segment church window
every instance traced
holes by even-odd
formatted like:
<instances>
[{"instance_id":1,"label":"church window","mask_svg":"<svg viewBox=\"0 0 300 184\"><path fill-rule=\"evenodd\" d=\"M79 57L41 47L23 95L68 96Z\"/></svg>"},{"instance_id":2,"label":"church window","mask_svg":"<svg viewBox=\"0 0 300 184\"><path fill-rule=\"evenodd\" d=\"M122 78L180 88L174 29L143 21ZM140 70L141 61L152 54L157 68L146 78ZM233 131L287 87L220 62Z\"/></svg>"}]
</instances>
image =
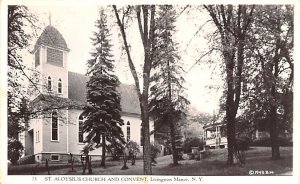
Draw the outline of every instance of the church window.
<instances>
[{"instance_id":1,"label":"church window","mask_svg":"<svg viewBox=\"0 0 300 184\"><path fill-rule=\"evenodd\" d=\"M47 63L53 64L59 66L63 67L63 52L59 50L50 48L47 48Z\"/></svg>"},{"instance_id":2,"label":"church window","mask_svg":"<svg viewBox=\"0 0 300 184\"><path fill-rule=\"evenodd\" d=\"M47 81L47 88L48 92L52 91L52 80L50 76L48 76Z\"/></svg>"},{"instance_id":3,"label":"church window","mask_svg":"<svg viewBox=\"0 0 300 184\"><path fill-rule=\"evenodd\" d=\"M52 114L51 134L51 140L54 141L58 141L58 117L57 112L54 111Z\"/></svg>"},{"instance_id":4,"label":"church window","mask_svg":"<svg viewBox=\"0 0 300 184\"><path fill-rule=\"evenodd\" d=\"M128 120L127 125L127 143L130 139L130 122Z\"/></svg>"},{"instance_id":5,"label":"church window","mask_svg":"<svg viewBox=\"0 0 300 184\"><path fill-rule=\"evenodd\" d=\"M62 94L62 82L61 78L59 78L58 83L58 93L61 94Z\"/></svg>"},{"instance_id":6,"label":"church window","mask_svg":"<svg viewBox=\"0 0 300 184\"><path fill-rule=\"evenodd\" d=\"M35 53L35 67L36 67L40 65L40 50L38 49Z\"/></svg>"},{"instance_id":7,"label":"church window","mask_svg":"<svg viewBox=\"0 0 300 184\"><path fill-rule=\"evenodd\" d=\"M78 134L78 139L79 143L83 143L83 121L84 123L83 118L80 114L79 118L79 122L78 127L79 125Z\"/></svg>"}]
</instances>

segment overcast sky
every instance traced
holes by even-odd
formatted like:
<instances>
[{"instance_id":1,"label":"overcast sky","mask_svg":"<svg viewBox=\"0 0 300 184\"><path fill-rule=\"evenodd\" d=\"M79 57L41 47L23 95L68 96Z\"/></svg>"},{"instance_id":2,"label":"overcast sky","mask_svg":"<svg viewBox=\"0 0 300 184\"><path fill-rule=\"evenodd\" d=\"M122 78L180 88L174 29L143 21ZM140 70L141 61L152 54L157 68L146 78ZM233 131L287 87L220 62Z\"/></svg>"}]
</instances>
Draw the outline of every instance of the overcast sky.
<instances>
[{"instance_id":1,"label":"overcast sky","mask_svg":"<svg viewBox=\"0 0 300 184\"><path fill-rule=\"evenodd\" d=\"M196 107L200 111L211 113L218 108L218 103L221 92L213 89L209 89L208 86L216 86L220 85L220 79L217 75L211 75L213 69L206 64L195 65L190 71L190 67L194 64L201 54L209 49L204 37L208 31L212 31L211 27L207 26L194 37L193 36L201 25L209 19L208 15L204 12L196 11L192 8L189 12L186 12L179 16L176 23L177 33L175 38L179 45L179 52L181 56L182 62L187 72L185 75L187 91L187 96L190 101L192 106ZM89 4L85 5L70 5L62 6L58 5L54 6L29 6L29 10L38 16L41 29L37 31L39 35L50 22L49 16L51 13L51 24L58 29L65 39L70 50L68 57L68 67L69 71L86 74L86 62L89 58L89 53L92 48L90 38L95 29L94 25L98 15L98 7ZM128 66L127 57L125 53L121 53L122 40L118 39L118 29L115 23L115 17L113 16L108 18L112 25L112 41L114 46L113 51L116 63L116 72L121 82L126 83L133 84L133 79ZM140 73L143 59L143 51L138 31L137 25L133 22L128 31L128 39L131 44L131 47L134 63ZM30 56L28 62L33 63L33 56ZM220 70L216 69L216 74L220 74ZM31 41L34 45L36 38ZM215 59L218 57L212 57Z\"/></svg>"}]
</instances>

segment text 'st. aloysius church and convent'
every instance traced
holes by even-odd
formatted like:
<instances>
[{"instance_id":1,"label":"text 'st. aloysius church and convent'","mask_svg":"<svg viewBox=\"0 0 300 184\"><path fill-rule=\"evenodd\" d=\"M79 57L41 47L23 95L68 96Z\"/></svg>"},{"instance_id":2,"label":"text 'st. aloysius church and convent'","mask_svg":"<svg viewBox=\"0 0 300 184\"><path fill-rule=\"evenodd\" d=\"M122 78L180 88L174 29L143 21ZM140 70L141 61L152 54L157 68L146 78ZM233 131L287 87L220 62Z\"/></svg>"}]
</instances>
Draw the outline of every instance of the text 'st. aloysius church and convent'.
<instances>
[{"instance_id":1,"label":"text 'st. aloysius church and convent'","mask_svg":"<svg viewBox=\"0 0 300 184\"><path fill-rule=\"evenodd\" d=\"M39 90L42 94L33 95L31 103L38 108L43 108L46 102L45 99L55 99L57 107L61 103L86 104L86 84L88 77L81 74L68 71L68 65L76 64L76 61L68 61L68 55L70 51L65 40L59 31L51 25L48 25L40 36L37 41L32 52L34 57L35 69L39 74L37 78L39 78ZM34 155L37 162L48 159L51 161L64 161L69 159L69 154L80 155L84 145L84 138L85 134L82 129L84 118L82 115L83 110L80 105L76 106L65 108L50 111L49 116L45 117L37 117L30 120L28 129L20 135L20 139L24 146L24 156ZM118 89L121 95L122 118L124 121L122 128L124 135L126 141L130 140L134 141L141 146L142 133L141 135L141 122L139 104L138 98L134 86L126 84L121 84ZM101 155L101 148L90 152L90 155ZM154 141L153 135L150 141Z\"/></svg>"}]
</instances>

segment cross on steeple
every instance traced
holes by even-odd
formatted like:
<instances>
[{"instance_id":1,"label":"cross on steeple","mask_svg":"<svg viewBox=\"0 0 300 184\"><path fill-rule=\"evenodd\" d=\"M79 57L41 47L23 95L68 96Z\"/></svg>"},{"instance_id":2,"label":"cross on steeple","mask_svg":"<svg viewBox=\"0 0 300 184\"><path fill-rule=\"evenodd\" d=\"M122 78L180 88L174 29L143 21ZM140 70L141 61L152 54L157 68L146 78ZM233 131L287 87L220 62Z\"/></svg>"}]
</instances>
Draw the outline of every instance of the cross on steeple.
<instances>
[{"instance_id":1,"label":"cross on steeple","mask_svg":"<svg viewBox=\"0 0 300 184\"><path fill-rule=\"evenodd\" d=\"M49 10L49 25L51 25L51 12Z\"/></svg>"}]
</instances>

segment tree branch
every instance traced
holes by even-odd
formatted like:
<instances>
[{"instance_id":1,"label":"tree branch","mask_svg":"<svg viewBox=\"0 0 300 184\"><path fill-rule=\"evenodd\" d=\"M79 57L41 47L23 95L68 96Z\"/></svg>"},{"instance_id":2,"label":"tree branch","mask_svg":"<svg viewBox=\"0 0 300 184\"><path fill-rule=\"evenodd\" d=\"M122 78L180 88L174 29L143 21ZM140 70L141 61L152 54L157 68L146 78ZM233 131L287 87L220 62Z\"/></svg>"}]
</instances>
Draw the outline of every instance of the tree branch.
<instances>
[{"instance_id":1,"label":"tree branch","mask_svg":"<svg viewBox=\"0 0 300 184\"><path fill-rule=\"evenodd\" d=\"M136 8L137 17L139 30L142 41L144 48L146 48L146 44L143 36L144 34L144 33L141 21L141 7L139 4Z\"/></svg>"},{"instance_id":2,"label":"tree branch","mask_svg":"<svg viewBox=\"0 0 300 184\"><path fill-rule=\"evenodd\" d=\"M136 70L131 57L127 40L125 32L124 26L121 22L119 16L116 6L117 5L113 5L113 7L116 17L118 26L119 26L123 40L126 52L127 52L129 66L134 79L137 93L138 97L141 98L141 94L139 81Z\"/></svg>"},{"instance_id":3,"label":"tree branch","mask_svg":"<svg viewBox=\"0 0 300 184\"><path fill-rule=\"evenodd\" d=\"M34 84L33 85L42 96L44 100L45 98L42 93L36 85L30 78L31 77L27 77L29 76L27 75L22 67L22 66L19 62L15 57L14 55L11 55L18 64L20 67L19 69L21 70L23 74L30 82L30 83Z\"/></svg>"}]
</instances>

